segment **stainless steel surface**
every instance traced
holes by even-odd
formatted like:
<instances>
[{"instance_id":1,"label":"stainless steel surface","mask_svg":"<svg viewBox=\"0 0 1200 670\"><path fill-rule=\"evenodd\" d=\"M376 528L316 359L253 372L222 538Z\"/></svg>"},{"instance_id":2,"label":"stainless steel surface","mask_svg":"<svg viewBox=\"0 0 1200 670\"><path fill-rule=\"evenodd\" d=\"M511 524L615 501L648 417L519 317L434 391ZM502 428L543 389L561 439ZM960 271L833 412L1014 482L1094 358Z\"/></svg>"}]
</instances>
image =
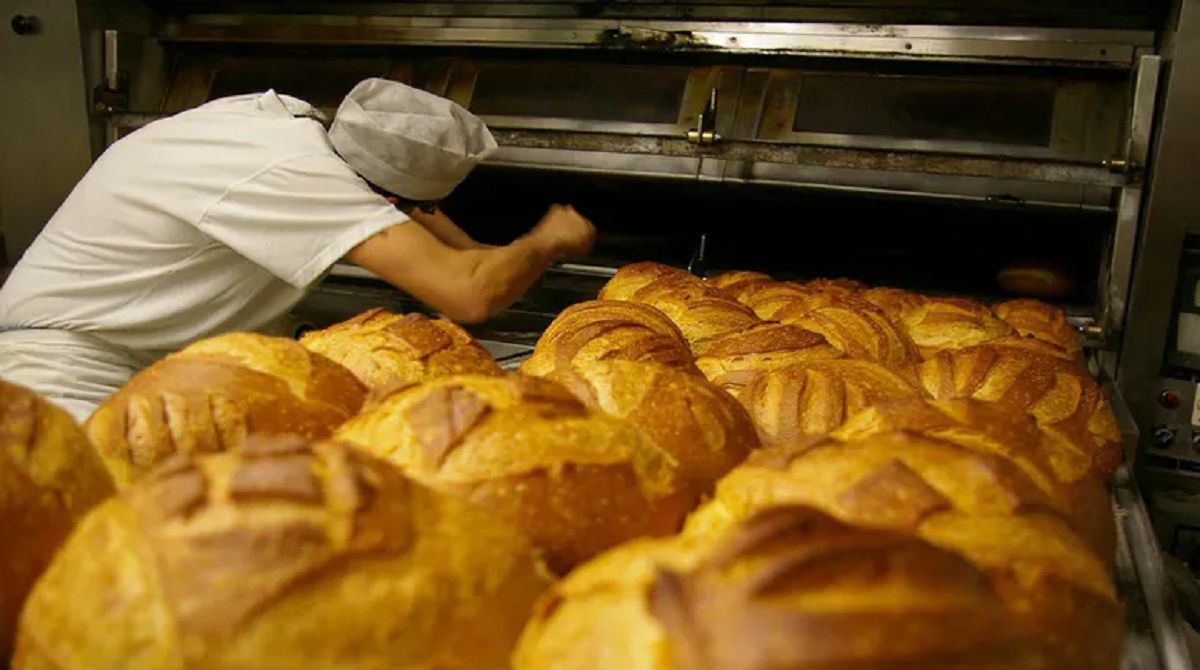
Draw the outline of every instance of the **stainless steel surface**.
<instances>
[{"instance_id":1,"label":"stainless steel surface","mask_svg":"<svg viewBox=\"0 0 1200 670\"><path fill-rule=\"evenodd\" d=\"M969 60L989 59L1121 66L1131 62L1138 48L1153 46L1153 33L1138 31L957 26L760 22L711 22L514 18L443 18L324 15L217 15L190 15L167 22L161 37L177 42L254 42L258 43L456 45L540 48L588 48L598 46L686 51L716 51L781 55L833 55L841 57L889 57L905 59Z\"/></svg>"},{"instance_id":2,"label":"stainless steel surface","mask_svg":"<svg viewBox=\"0 0 1200 670\"><path fill-rule=\"evenodd\" d=\"M1175 298L1174 288L1186 231L1200 226L1200 191L1196 188L1197 161L1200 156L1200 126L1195 122L1200 116L1200 0L1180 0L1176 28L1165 34L1163 58L1166 64L1160 120L1147 169L1147 197L1139 237L1126 319L1127 324L1122 342L1117 380L1139 422L1146 426L1152 415Z\"/></svg>"},{"instance_id":3,"label":"stainless steel surface","mask_svg":"<svg viewBox=\"0 0 1200 670\"><path fill-rule=\"evenodd\" d=\"M758 163L773 163L844 169L925 173L942 175L986 177L997 180L1021 180L1115 187L1125 185L1125 177L1113 174L1098 164L1012 158L1001 156L967 156L947 154L921 154L849 148L734 140L727 137L717 145L699 148L680 137L629 136L600 133L496 129L492 132L503 147L565 151L634 154L661 157L702 157Z\"/></svg>"},{"instance_id":4,"label":"stainless steel surface","mask_svg":"<svg viewBox=\"0 0 1200 670\"><path fill-rule=\"evenodd\" d=\"M88 121L88 91L82 67L82 48L75 3L70 0L9 0L3 4L5 27L0 32L0 90L4 91L8 102L0 107L0 227L6 242L8 261L15 263L89 166L92 158ZM38 31L20 36L7 27L8 17L17 14L38 16Z\"/></svg>"},{"instance_id":5,"label":"stainless steel surface","mask_svg":"<svg viewBox=\"0 0 1200 670\"><path fill-rule=\"evenodd\" d=\"M1159 546L1143 500L1128 465L1123 465L1117 472L1112 485L1113 510L1117 520L1119 541L1115 568L1118 591L1126 606L1127 627L1122 670L1189 670L1193 667L1184 633L1185 626L1168 585Z\"/></svg>"}]
</instances>

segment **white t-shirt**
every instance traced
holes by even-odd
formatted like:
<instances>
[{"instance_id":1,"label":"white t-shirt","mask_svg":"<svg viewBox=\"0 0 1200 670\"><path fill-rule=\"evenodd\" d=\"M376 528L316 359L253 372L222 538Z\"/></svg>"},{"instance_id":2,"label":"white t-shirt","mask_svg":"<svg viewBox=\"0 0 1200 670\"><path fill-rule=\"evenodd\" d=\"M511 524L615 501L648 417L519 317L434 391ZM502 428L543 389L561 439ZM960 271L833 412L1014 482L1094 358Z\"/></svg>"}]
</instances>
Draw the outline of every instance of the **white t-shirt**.
<instances>
[{"instance_id":1,"label":"white t-shirt","mask_svg":"<svg viewBox=\"0 0 1200 670\"><path fill-rule=\"evenodd\" d=\"M112 145L81 180L14 269L0 293L0 329L47 328L84 332L118 345L157 356L218 332L259 330L285 314L334 262L367 238L408 218L375 192L332 149L324 129L307 103L271 92L221 99L151 124Z\"/></svg>"}]
</instances>

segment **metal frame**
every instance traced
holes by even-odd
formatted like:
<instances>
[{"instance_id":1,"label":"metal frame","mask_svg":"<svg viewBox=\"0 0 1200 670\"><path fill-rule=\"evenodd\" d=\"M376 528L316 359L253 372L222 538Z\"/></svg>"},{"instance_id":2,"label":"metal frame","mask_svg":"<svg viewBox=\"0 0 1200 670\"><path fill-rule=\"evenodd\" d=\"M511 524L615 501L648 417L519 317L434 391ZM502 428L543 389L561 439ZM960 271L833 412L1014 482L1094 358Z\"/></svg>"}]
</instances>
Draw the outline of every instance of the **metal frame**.
<instances>
[{"instance_id":1,"label":"metal frame","mask_svg":"<svg viewBox=\"0 0 1200 670\"><path fill-rule=\"evenodd\" d=\"M1175 285L1186 231L1200 229L1200 194L1197 190L1197 168L1200 163L1200 68L1200 0L1180 0L1174 33L1168 34L1163 56L1167 65L1162 107L1151 159L1147 167L1148 183L1125 321L1137 326L1125 329L1117 369L1117 381L1140 425L1147 425L1154 413L1167 338L1175 303Z\"/></svg>"},{"instance_id":2,"label":"metal frame","mask_svg":"<svg viewBox=\"0 0 1200 670\"><path fill-rule=\"evenodd\" d=\"M711 22L520 18L444 18L334 15L195 14L168 21L160 37L171 42L243 42L289 44L360 44L493 46L566 49L603 46L670 50L793 55L950 60L996 60L1054 62L1082 65L1127 67L1140 47L1153 47L1153 33L1143 31L957 26L820 23Z\"/></svg>"}]
</instances>

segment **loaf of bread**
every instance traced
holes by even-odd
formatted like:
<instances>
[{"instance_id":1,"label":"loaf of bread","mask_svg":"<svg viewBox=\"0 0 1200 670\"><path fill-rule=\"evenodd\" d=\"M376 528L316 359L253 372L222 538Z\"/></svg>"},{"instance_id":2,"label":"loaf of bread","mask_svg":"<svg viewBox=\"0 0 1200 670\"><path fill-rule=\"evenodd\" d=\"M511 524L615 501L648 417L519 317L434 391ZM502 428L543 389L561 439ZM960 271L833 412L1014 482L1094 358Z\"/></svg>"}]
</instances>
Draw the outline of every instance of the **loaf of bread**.
<instances>
[{"instance_id":1,"label":"loaf of bread","mask_svg":"<svg viewBox=\"0 0 1200 670\"><path fill-rule=\"evenodd\" d=\"M811 295L799 286L794 284L772 280L756 280L730 285L724 289L727 294L752 310L762 320L773 320L776 312L783 307L798 301L808 304Z\"/></svg>"},{"instance_id":2,"label":"loaf of bread","mask_svg":"<svg viewBox=\"0 0 1200 670\"><path fill-rule=\"evenodd\" d=\"M503 374L502 370L485 348L459 326L445 319L432 319L416 313L401 315L373 308L349 320L324 329L307 333L301 339L301 345L345 367L370 389L382 389L405 384L415 383L453 374Z\"/></svg>"},{"instance_id":3,"label":"loaf of bread","mask_svg":"<svg viewBox=\"0 0 1200 670\"><path fill-rule=\"evenodd\" d=\"M701 342L750 327L760 321L753 311L726 293L689 275L666 275L644 286L633 293L629 300L656 308L673 321L679 328L685 339L694 347Z\"/></svg>"},{"instance_id":4,"label":"loaf of bread","mask_svg":"<svg viewBox=\"0 0 1200 670\"><path fill-rule=\"evenodd\" d=\"M22 617L14 670L124 668L163 670L185 668L312 668L356 670L372 668L504 668L525 619L548 581L521 533L486 511L414 483L383 462L336 443L310 444L298 438L251 438L243 449L217 454L175 455L86 517L35 587Z\"/></svg>"},{"instance_id":5,"label":"loaf of bread","mask_svg":"<svg viewBox=\"0 0 1200 670\"><path fill-rule=\"evenodd\" d=\"M968 299L922 297L915 300L902 292L893 291L872 293L868 291L861 294L864 299L878 307L905 331L915 344L923 358L942 350L964 348L1013 334L1013 328L996 317L986 305Z\"/></svg>"},{"instance_id":6,"label":"loaf of bread","mask_svg":"<svg viewBox=\"0 0 1200 670\"><path fill-rule=\"evenodd\" d=\"M239 445L249 433L281 434L292 433L314 439L323 438L360 409L366 390L348 370L292 340L247 333L235 333L205 339L159 361L139 373L97 408L84 427L120 489L170 454L218 451Z\"/></svg>"},{"instance_id":7,"label":"loaf of bread","mask_svg":"<svg viewBox=\"0 0 1200 670\"><path fill-rule=\"evenodd\" d=\"M1032 417L1023 410L1001 404L968 399L946 400L907 399L877 403L852 416L830 435L837 440L854 441L897 431L903 431L949 442L981 454L999 457L1012 462L1053 504L1054 509L1068 519L1073 527L1095 550L1098 556L1107 561L1114 556L1116 541L1116 527L1108 492L1102 481L1092 472L1090 459L1076 447L1053 437L1040 430Z\"/></svg>"},{"instance_id":8,"label":"loaf of bread","mask_svg":"<svg viewBox=\"0 0 1200 670\"><path fill-rule=\"evenodd\" d=\"M851 358L870 360L890 368L909 370L919 359L916 346L905 332L897 326L880 310L867 302L849 297L843 297L833 301L828 305L811 308L798 302L776 311L775 320L821 334L831 345Z\"/></svg>"},{"instance_id":9,"label":"loaf of bread","mask_svg":"<svg viewBox=\"0 0 1200 670\"><path fill-rule=\"evenodd\" d=\"M529 622L514 657L514 670L809 670L850 669L1027 670L1049 667L1038 646L1025 639L985 576L965 560L910 536L848 526L808 507L778 507L753 516L707 544L697 545L676 539L636 542L617 548L583 566L551 589Z\"/></svg>"},{"instance_id":10,"label":"loaf of bread","mask_svg":"<svg viewBox=\"0 0 1200 670\"><path fill-rule=\"evenodd\" d=\"M586 366L598 361L619 360L651 362L697 374L687 342L671 320L653 307L625 301L589 301L569 306L550 324L539 339L531 356L521 366L521 373L536 376L546 376L560 368L568 369L574 366Z\"/></svg>"},{"instance_id":11,"label":"loaf of bread","mask_svg":"<svg viewBox=\"0 0 1200 670\"><path fill-rule=\"evenodd\" d=\"M696 344L696 365L709 381L736 395L757 376L767 371L795 364L842 357L841 353L827 342L821 335L790 325L775 323L760 323L740 331Z\"/></svg>"},{"instance_id":12,"label":"loaf of bread","mask_svg":"<svg viewBox=\"0 0 1200 670\"><path fill-rule=\"evenodd\" d=\"M1003 404L1022 409L1033 415L1042 429L1061 442L1070 444L1089 458L1093 472L1105 479L1115 471L1123 457L1120 432L1105 394L1079 361L1051 345L1032 338L1005 338L994 343L955 351L943 351L920 365L918 373L926 390L936 399L970 398Z\"/></svg>"},{"instance_id":13,"label":"loaf of bread","mask_svg":"<svg viewBox=\"0 0 1200 670\"><path fill-rule=\"evenodd\" d=\"M678 462L632 423L585 407L561 385L539 378L514 375L505 377L471 376L448 377L397 392L343 425L336 437L397 464L418 481L461 495L498 516L513 518L544 553L551 567L559 573L615 544L640 536L675 533L697 497L681 474Z\"/></svg>"},{"instance_id":14,"label":"loaf of bread","mask_svg":"<svg viewBox=\"0 0 1200 670\"><path fill-rule=\"evenodd\" d=\"M1038 640L1051 661L1046 667L1114 670L1119 664L1124 622L1106 562L1100 559L1030 480L1009 461L970 450L948 442L902 433L891 433L849 443L831 442L809 448L789 447L758 451L719 483L716 497L690 517L686 533L703 536L723 529L762 510L785 504L810 505L854 526L912 534L960 556L988 574L1023 636Z\"/></svg>"},{"instance_id":15,"label":"loaf of bread","mask_svg":"<svg viewBox=\"0 0 1200 670\"><path fill-rule=\"evenodd\" d=\"M868 285L857 280L846 278L820 278L803 282L802 286L807 290L833 293L843 295L853 295L869 288Z\"/></svg>"},{"instance_id":16,"label":"loaf of bread","mask_svg":"<svg viewBox=\"0 0 1200 670\"><path fill-rule=\"evenodd\" d=\"M798 364L764 372L747 385L738 396L739 401L746 407L764 445L805 444L825 436L843 424L851 415L876 403L894 399L923 397L924 393L912 381L872 361L849 359L837 359Z\"/></svg>"},{"instance_id":17,"label":"loaf of bread","mask_svg":"<svg viewBox=\"0 0 1200 670\"><path fill-rule=\"evenodd\" d=\"M645 286L665 277L693 277L688 273L680 268L653 262L638 262L623 266L616 273L601 289L598 296L599 300L611 300L624 301L631 300L634 294Z\"/></svg>"},{"instance_id":18,"label":"loaf of bread","mask_svg":"<svg viewBox=\"0 0 1200 670\"><path fill-rule=\"evenodd\" d=\"M1075 288L1075 281L1067 272L1060 268L1045 264L1013 264L1002 269L997 273L996 281L998 286L1009 293L1050 299L1067 297Z\"/></svg>"},{"instance_id":19,"label":"loaf of bread","mask_svg":"<svg viewBox=\"0 0 1200 670\"><path fill-rule=\"evenodd\" d=\"M728 290L744 284L767 282L774 282L773 278L769 274L752 271L735 270L721 273L707 278L707 282L711 285L719 289Z\"/></svg>"},{"instance_id":20,"label":"loaf of bread","mask_svg":"<svg viewBox=\"0 0 1200 670\"><path fill-rule=\"evenodd\" d=\"M1060 308L1035 300L1022 299L1004 302L993 307L995 314L1012 327L1021 335L1036 338L1052 344L1070 353L1080 352L1081 344L1079 333L1068 323L1065 313Z\"/></svg>"},{"instance_id":21,"label":"loaf of bread","mask_svg":"<svg viewBox=\"0 0 1200 670\"><path fill-rule=\"evenodd\" d=\"M884 312L886 316L895 323L900 324L904 314L921 306L925 302L926 297L918 293L890 287L870 287L857 292L856 297L872 304Z\"/></svg>"},{"instance_id":22,"label":"loaf of bread","mask_svg":"<svg viewBox=\"0 0 1200 670\"><path fill-rule=\"evenodd\" d=\"M28 389L0 380L0 546L4 550L0 562L0 664L11 654L20 609L36 578L49 564L56 550L65 540L76 522L91 508L114 493L114 486L104 466L79 427L67 412L44 400Z\"/></svg>"},{"instance_id":23,"label":"loaf of bread","mask_svg":"<svg viewBox=\"0 0 1200 670\"><path fill-rule=\"evenodd\" d=\"M597 362L555 372L550 378L561 383L587 405L626 420L638 427L657 445L677 460L681 474L700 492L707 493L719 478L743 460L758 444L756 431L744 408L731 396L699 376L651 363L614 360Z\"/></svg>"}]
</instances>

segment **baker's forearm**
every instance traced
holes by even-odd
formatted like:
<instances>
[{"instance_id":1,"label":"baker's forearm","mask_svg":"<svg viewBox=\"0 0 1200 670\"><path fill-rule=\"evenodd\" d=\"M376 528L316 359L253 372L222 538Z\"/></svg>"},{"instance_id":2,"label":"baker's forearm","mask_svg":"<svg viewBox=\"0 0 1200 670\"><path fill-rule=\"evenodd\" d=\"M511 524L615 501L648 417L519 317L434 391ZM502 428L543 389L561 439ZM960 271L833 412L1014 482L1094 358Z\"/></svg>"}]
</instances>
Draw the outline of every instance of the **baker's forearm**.
<instances>
[{"instance_id":1,"label":"baker's forearm","mask_svg":"<svg viewBox=\"0 0 1200 670\"><path fill-rule=\"evenodd\" d=\"M411 218L425 228L440 241L451 248L461 250L494 248L489 245L480 244L472 238L440 209L430 213L417 209L410 213Z\"/></svg>"},{"instance_id":2,"label":"baker's forearm","mask_svg":"<svg viewBox=\"0 0 1200 670\"><path fill-rule=\"evenodd\" d=\"M524 294L558 258L557 252L544 240L535 233L521 238L506 246L465 252L475 257L472 274L472 284L483 298L486 316L490 316L509 306Z\"/></svg>"}]
</instances>

